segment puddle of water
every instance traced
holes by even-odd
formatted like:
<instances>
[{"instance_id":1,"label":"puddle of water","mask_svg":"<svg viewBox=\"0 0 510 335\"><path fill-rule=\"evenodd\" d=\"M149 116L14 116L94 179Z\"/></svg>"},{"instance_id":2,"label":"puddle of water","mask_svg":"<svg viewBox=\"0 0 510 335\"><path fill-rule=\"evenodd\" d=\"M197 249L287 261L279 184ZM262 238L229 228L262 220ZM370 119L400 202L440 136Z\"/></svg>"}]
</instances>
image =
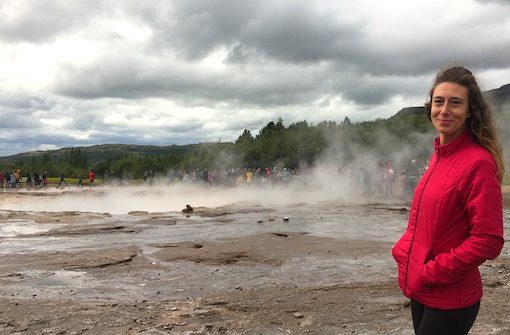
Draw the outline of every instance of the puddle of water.
<instances>
[{"instance_id":1,"label":"puddle of water","mask_svg":"<svg viewBox=\"0 0 510 335\"><path fill-rule=\"evenodd\" d=\"M28 222L24 220L10 220L6 222L2 222L0 226L0 238L7 237L15 237L21 235L28 235L40 233L49 231L51 227L45 225L44 227L35 225L33 222Z\"/></svg>"}]
</instances>

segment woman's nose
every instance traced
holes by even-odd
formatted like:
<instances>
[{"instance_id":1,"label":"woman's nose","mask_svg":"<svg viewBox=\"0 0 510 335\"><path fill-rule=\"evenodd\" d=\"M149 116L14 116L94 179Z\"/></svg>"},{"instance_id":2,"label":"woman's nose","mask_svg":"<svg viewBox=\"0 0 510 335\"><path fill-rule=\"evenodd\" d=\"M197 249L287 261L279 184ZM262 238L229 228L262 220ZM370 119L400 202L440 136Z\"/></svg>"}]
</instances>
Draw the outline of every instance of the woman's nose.
<instances>
[{"instance_id":1,"label":"woman's nose","mask_svg":"<svg viewBox=\"0 0 510 335\"><path fill-rule=\"evenodd\" d=\"M449 108L450 104L447 102L446 102L441 106L440 113L447 113L449 112Z\"/></svg>"}]
</instances>

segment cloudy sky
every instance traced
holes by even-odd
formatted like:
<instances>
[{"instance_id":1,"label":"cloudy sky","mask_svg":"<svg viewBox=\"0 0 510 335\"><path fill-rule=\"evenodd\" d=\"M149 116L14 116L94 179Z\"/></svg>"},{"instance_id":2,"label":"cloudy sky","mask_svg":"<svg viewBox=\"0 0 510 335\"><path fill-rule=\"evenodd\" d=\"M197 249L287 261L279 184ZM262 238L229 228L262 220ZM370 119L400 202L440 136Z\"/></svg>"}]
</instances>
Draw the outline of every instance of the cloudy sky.
<instances>
[{"instance_id":1,"label":"cloudy sky","mask_svg":"<svg viewBox=\"0 0 510 335\"><path fill-rule=\"evenodd\" d=\"M353 121L387 118L407 106L422 105L433 76L438 69L452 62L464 64L476 72L484 89L493 89L510 82L510 1L441 0L359 0L353 1L305 0L162 0L158 1L112 0L99 1L79 0L1 0L0 5L0 157L27 151L107 143L168 145L220 141L233 141L247 128L255 134L267 123L282 117L285 125L302 120L315 123L325 120L341 121L347 116Z\"/></svg>"}]
</instances>

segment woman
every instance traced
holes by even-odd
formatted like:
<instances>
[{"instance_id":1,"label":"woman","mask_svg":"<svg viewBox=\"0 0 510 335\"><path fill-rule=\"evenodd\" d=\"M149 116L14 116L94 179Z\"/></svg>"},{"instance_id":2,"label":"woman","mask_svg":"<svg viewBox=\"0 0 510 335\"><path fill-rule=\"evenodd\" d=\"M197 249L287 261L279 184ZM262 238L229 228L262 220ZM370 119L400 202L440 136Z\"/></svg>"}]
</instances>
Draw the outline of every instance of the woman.
<instances>
[{"instance_id":1,"label":"woman","mask_svg":"<svg viewBox=\"0 0 510 335\"><path fill-rule=\"evenodd\" d=\"M437 74L426 105L427 115L438 133L434 147L434 151L427 170L416 187L411 207L408 226L404 234L391 250L398 265L398 283L404 294L411 299L411 310L416 335L467 334L476 319L482 295L482 283L478 266L487 260L498 256L503 246L503 227L501 186L504 170L501 147L498 142L488 106L483 97L474 75L466 68L457 66L447 68Z\"/></svg>"}]
</instances>

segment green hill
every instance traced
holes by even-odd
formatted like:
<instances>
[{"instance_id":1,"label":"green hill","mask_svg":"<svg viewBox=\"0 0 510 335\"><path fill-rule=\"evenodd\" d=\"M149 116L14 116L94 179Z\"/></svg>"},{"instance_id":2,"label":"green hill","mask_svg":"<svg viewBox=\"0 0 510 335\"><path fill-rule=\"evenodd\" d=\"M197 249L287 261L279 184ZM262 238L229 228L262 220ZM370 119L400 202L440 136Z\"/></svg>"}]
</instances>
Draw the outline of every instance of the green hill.
<instances>
[{"instance_id":1,"label":"green hill","mask_svg":"<svg viewBox=\"0 0 510 335\"><path fill-rule=\"evenodd\" d=\"M147 145L108 144L101 144L85 147L68 147L55 150L44 150L32 151L4 157L0 157L0 166L18 163L19 161L27 162L35 158L39 158L45 155L49 155L52 160L58 159L64 155L69 153L73 150L79 149L87 154L87 159L91 164L103 162L109 159L114 159L120 156L129 155L137 155L141 156L148 155L175 155L188 154L200 146L200 144L163 146Z\"/></svg>"}]
</instances>

